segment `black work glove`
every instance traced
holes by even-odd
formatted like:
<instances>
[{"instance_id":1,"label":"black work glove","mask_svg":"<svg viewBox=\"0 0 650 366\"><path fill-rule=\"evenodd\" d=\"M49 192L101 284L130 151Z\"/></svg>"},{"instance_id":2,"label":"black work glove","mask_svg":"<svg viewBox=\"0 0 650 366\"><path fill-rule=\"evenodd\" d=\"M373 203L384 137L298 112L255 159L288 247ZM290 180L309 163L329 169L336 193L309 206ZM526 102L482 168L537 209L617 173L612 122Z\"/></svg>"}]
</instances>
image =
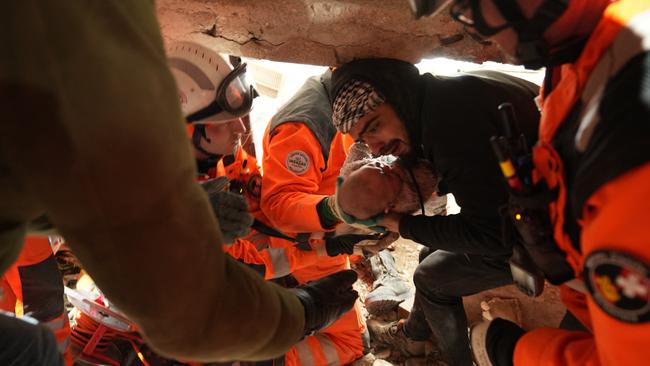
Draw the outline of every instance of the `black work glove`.
<instances>
[{"instance_id":1,"label":"black work glove","mask_svg":"<svg viewBox=\"0 0 650 366\"><path fill-rule=\"evenodd\" d=\"M479 324L471 329L471 337L472 351L477 365L482 366L488 365L497 366L512 366L513 362L514 350L517 342L523 335L526 332L516 324L504 319L498 318L488 323ZM490 363L485 362L489 360Z\"/></svg>"},{"instance_id":2,"label":"black work glove","mask_svg":"<svg viewBox=\"0 0 650 366\"><path fill-rule=\"evenodd\" d=\"M325 238L325 243L326 249L328 256L336 256L340 254L353 254L354 246L360 242L366 240L377 240L378 236L374 234L344 234L336 236Z\"/></svg>"},{"instance_id":3,"label":"black work glove","mask_svg":"<svg viewBox=\"0 0 650 366\"><path fill-rule=\"evenodd\" d=\"M244 197L238 194L222 190L225 186L222 179L217 179L201 182L202 186L207 193L214 213L218 220L224 243L231 243L236 239L244 236L248 233L253 222L253 217L248 211L248 206Z\"/></svg>"},{"instance_id":4,"label":"black work glove","mask_svg":"<svg viewBox=\"0 0 650 366\"><path fill-rule=\"evenodd\" d=\"M297 287L289 290L295 293L303 305L305 314L305 335L311 335L332 324L345 313L352 308L359 294L352 287L353 283L357 280L357 275L355 271L351 270L344 270Z\"/></svg>"}]
</instances>

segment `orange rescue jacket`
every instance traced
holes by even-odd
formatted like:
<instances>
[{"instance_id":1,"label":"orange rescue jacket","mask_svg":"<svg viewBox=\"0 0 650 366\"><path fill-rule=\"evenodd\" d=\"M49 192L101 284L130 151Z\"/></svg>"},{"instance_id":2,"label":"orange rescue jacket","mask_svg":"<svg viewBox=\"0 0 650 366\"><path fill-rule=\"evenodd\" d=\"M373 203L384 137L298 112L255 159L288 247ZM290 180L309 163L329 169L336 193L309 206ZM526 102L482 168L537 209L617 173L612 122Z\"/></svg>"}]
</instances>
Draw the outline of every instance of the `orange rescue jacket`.
<instances>
[{"instance_id":1,"label":"orange rescue jacket","mask_svg":"<svg viewBox=\"0 0 650 366\"><path fill-rule=\"evenodd\" d=\"M563 300L569 309L587 326L591 328L591 333L544 328L529 332L520 339L515 349L514 364L518 366L547 365L646 365L650 354L650 285L648 265L650 261L650 223L647 205L650 200L650 164L646 158L633 162L629 159L600 160L595 171L596 179L584 182L586 160L595 153L593 146L608 148L601 140L589 141L591 131L603 128L599 118L604 112L602 103L603 89L610 86L618 72L634 57L648 52L650 45L650 2L635 0L621 0L610 5L588 41L580 57L575 63L562 66L559 84L543 100L539 142L532 153L539 179L544 179L550 188L558 188L558 198L549 205L556 243L567 255L567 260L573 268L577 279L584 279L589 290L586 295L566 288L562 289ZM556 149L558 130L566 134L568 121L577 118L580 124L571 137L577 151L582 151L579 163L567 162ZM626 123L624 106L606 106L619 109L614 122ZM567 230L566 222L576 220L579 240ZM647 69L639 78L650 78ZM567 175L572 177L571 186L567 188ZM577 212L575 218L566 212ZM635 149L630 145L621 150Z\"/></svg>"}]
</instances>

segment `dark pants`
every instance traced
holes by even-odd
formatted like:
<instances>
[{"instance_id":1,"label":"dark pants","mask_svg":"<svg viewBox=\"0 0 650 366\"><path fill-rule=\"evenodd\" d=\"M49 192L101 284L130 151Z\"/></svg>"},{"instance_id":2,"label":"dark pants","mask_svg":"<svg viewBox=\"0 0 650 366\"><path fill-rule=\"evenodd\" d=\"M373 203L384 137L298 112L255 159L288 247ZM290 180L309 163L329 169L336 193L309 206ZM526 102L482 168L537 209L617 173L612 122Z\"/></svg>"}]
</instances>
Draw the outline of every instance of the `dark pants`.
<instances>
[{"instance_id":1,"label":"dark pants","mask_svg":"<svg viewBox=\"0 0 650 366\"><path fill-rule=\"evenodd\" d=\"M0 356L0 365L25 366L39 365L46 366L63 366L63 359L57 348L56 340L53 334L45 326L32 324L30 322L0 313Z\"/></svg>"},{"instance_id":2,"label":"dark pants","mask_svg":"<svg viewBox=\"0 0 650 366\"><path fill-rule=\"evenodd\" d=\"M467 321L461 297L512 283L511 273L506 258L494 258L476 255L459 254L440 250L435 251L425 248L420 254L420 262L414 274L414 281L416 289L415 304L411 313L405 324L405 333L413 340L427 340L433 334L443 357L451 366L471 366L472 362L469 347Z\"/></svg>"}]
</instances>

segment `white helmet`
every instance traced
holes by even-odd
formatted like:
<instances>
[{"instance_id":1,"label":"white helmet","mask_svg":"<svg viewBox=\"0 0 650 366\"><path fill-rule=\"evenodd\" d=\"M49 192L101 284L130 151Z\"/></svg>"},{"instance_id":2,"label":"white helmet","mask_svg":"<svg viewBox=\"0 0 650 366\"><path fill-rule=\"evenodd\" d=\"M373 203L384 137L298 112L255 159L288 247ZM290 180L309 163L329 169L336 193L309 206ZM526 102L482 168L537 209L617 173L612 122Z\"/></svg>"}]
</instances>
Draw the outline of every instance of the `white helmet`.
<instances>
[{"instance_id":1,"label":"white helmet","mask_svg":"<svg viewBox=\"0 0 650 366\"><path fill-rule=\"evenodd\" d=\"M244 116L250 112L255 92L253 86L246 80L246 63L240 63L233 69L227 59L213 50L193 42L178 42L171 45L168 52L168 62L173 75L176 81L182 110L188 123L216 123L229 121Z\"/></svg>"}]
</instances>

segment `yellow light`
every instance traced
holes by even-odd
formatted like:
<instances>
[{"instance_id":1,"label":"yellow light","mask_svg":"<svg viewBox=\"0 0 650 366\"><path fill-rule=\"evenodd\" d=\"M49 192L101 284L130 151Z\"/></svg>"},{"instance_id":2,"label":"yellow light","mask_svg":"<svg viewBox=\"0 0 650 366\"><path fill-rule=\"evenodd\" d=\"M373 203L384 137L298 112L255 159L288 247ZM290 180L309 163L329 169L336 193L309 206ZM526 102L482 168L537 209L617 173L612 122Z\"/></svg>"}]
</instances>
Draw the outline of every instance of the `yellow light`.
<instances>
[{"instance_id":1,"label":"yellow light","mask_svg":"<svg viewBox=\"0 0 650 366\"><path fill-rule=\"evenodd\" d=\"M515 219L518 221L522 219L522 215L518 213L516 214L515 215Z\"/></svg>"},{"instance_id":2,"label":"yellow light","mask_svg":"<svg viewBox=\"0 0 650 366\"><path fill-rule=\"evenodd\" d=\"M144 363L145 361L143 354L141 352L137 352L137 355L140 360Z\"/></svg>"}]
</instances>

